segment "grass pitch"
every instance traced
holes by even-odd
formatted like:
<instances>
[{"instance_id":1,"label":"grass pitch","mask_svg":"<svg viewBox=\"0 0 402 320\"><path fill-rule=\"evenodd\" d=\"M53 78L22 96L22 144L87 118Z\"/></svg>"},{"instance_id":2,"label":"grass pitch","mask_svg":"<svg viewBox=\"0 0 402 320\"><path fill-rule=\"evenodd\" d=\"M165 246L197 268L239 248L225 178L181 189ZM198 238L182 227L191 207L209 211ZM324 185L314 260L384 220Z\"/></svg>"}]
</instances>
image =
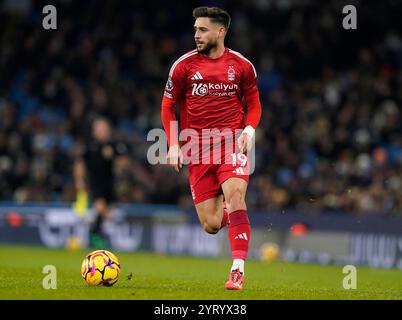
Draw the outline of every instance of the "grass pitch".
<instances>
[{"instance_id":1,"label":"grass pitch","mask_svg":"<svg viewBox=\"0 0 402 320\"><path fill-rule=\"evenodd\" d=\"M224 289L231 263L231 259L220 259L168 256L146 253L114 252L120 260L122 267L119 281L113 287L89 287L81 277L80 270L82 261L90 250L76 251L20 246L0 246L0 300L9 299L64 299L84 300L88 299L105 300L113 299L160 300L240 300L244 299L263 300L273 300L344 299L362 300L375 299L402 299L402 272L396 269L386 270L357 267L357 289L345 290L342 285L345 276L342 272L342 266L326 266L307 264L296 264L280 262L270 263L249 260L246 265L245 288L241 291L228 291ZM45 265L55 265L57 272L57 289L43 289L42 282L46 275L42 271ZM129 276L132 272L131 281Z\"/></svg>"}]
</instances>

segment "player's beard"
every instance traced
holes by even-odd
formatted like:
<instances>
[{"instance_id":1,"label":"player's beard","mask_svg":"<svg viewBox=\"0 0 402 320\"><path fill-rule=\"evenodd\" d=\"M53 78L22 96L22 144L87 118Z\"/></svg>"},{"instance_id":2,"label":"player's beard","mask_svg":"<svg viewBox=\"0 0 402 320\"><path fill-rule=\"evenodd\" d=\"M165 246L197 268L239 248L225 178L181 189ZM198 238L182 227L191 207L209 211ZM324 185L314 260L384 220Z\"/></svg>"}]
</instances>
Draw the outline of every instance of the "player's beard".
<instances>
[{"instance_id":1,"label":"player's beard","mask_svg":"<svg viewBox=\"0 0 402 320\"><path fill-rule=\"evenodd\" d=\"M197 46L197 51L198 53L208 55L212 49L216 48L217 46L217 41L211 41L207 43L205 43L205 47L202 49L198 49L198 47Z\"/></svg>"}]
</instances>

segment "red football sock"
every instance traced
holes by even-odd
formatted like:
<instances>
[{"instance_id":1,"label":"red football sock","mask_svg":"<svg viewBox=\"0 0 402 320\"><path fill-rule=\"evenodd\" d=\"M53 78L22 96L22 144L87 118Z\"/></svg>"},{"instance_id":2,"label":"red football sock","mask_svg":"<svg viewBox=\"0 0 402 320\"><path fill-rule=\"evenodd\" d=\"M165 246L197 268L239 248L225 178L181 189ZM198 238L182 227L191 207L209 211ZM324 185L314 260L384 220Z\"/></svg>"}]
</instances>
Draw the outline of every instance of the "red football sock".
<instances>
[{"instance_id":1,"label":"red football sock","mask_svg":"<svg viewBox=\"0 0 402 320\"><path fill-rule=\"evenodd\" d=\"M230 223L228 229L228 235L233 259L239 259L246 260L249 245L250 237L250 230L251 232L250 224L246 210L238 210L233 212L229 214Z\"/></svg>"},{"instance_id":2,"label":"red football sock","mask_svg":"<svg viewBox=\"0 0 402 320\"><path fill-rule=\"evenodd\" d=\"M223 211L223 215L221 223L221 228L222 228L229 224L229 214L226 208L224 208Z\"/></svg>"}]
</instances>

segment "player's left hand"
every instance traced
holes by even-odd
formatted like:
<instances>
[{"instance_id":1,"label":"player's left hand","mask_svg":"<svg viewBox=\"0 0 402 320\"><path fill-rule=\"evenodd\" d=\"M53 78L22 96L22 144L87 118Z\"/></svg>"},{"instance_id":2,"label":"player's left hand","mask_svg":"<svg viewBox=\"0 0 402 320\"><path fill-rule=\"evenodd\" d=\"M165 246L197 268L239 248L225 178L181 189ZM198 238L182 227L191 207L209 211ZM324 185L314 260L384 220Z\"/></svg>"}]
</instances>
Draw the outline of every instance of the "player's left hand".
<instances>
[{"instance_id":1,"label":"player's left hand","mask_svg":"<svg viewBox=\"0 0 402 320\"><path fill-rule=\"evenodd\" d=\"M182 168L183 164L183 154L179 145L178 144L174 144L176 145L173 145L169 148L168 153L166 157L167 164L171 165L175 170L177 173Z\"/></svg>"},{"instance_id":2,"label":"player's left hand","mask_svg":"<svg viewBox=\"0 0 402 320\"><path fill-rule=\"evenodd\" d=\"M249 134L248 134L244 132L239 136L238 140L238 144L239 152L245 154L251 149L252 145L252 139Z\"/></svg>"}]
</instances>

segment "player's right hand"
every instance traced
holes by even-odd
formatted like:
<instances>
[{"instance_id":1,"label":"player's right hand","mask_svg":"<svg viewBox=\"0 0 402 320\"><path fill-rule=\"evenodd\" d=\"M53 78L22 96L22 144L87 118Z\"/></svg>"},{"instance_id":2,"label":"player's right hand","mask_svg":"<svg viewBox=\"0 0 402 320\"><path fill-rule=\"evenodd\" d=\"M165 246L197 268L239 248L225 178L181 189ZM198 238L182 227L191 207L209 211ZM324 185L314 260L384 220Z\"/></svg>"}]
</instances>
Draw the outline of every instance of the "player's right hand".
<instances>
[{"instance_id":1,"label":"player's right hand","mask_svg":"<svg viewBox=\"0 0 402 320\"><path fill-rule=\"evenodd\" d=\"M181 168L182 168L183 160L183 155L180 146L177 144L170 146L168 153L166 158L167 164L171 165L178 173Z\"/></svg>"}]
</instances>

